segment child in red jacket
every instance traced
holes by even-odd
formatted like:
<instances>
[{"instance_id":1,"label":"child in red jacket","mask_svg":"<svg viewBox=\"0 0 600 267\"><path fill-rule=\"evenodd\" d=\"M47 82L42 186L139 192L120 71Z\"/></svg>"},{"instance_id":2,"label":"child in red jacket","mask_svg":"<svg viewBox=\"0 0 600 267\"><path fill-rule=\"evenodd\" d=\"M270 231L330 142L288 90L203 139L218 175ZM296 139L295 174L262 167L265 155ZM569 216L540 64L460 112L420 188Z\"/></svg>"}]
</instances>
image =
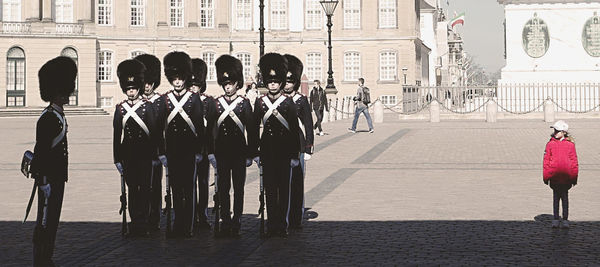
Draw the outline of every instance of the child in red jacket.
<instances>
[{"instance_id":1,"label":"child in red jacket","mask_svg":"<svg viewBox=\"0 0 600 267\"><path fill-rule=\"evenodd\" d=\"M549 184L553 191L553 211L554 219L552 222L552 227L557 229L560 225L559 208L559 201L562 200L563 209L562 228L569 228L568 215L568 190L573 186L577 184L578 174L578 161L573 138L569 136L568 129L568 124L561 120L550 127L555 129L545 149L543 167L543 180L545 184Z\"/></svg>"}]
</instances>

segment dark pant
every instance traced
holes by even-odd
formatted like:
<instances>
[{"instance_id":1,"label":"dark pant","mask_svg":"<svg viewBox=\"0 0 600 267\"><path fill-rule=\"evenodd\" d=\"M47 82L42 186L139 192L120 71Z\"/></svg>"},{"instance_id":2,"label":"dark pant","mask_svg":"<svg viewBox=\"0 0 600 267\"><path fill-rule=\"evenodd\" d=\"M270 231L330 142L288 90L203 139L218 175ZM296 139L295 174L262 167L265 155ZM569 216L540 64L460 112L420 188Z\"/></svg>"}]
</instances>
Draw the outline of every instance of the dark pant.
<instances>
[{"instance_id":1,"label":"dark pant","mask_svg":"<svg viewBox=\"0 0 600 267\"><path fill-rule=\"evenodd\" d=\"M263 162L263 178L266 197L267 214L268 216L267 226L268 232L273 233L287 229L288 223L290 196L291 173L290 160L289 158L285 158L281 159L272 159Z\"/></svg>"},{"instance_id":2,"label":"dark pant","mask_svg":"<svg viewBox=\"0 0 600 267\"><path fill-rule=\"evenodd\" d=\"M130 232L142 232L147 230L149 215L149 198L150 180L152 168L152 160L136 160L134 161L130 161L124 162L124 177L127 185L128 207L129 214L131 221L129 228Z\"/></svg>"},{"instance_id":3,"label":"dark pant","mask_svg":"<svg viewBox=\"0 0 600 267\"><path fill-rule=\"evenodd\" d=\"M562 200L563 214L563 220L568 220L569 203L568 198L568 188L562 187L558 187L554 189L553 190L553 211L554 219L557 220L559 219L559 201Z\"/></svg>"},{"instance_id":4,"label":"dark pant","mask_svg":"<svg viewBox=\"0 0 600 267\"><path fill-rule=\"evenodd\" d=\"M221 207L220 211L223 222L226 227L231 225L232 220L230 210L230 191L232 180L233 182L234 195L233 216L233 227L239 228L241 221L241 217L243 213L244 193L244 188L246 177L246 159L242 157L228 157L218 155L217 158L218 181L219 199Z\"/></svg>"},{"instance_id":5,"label":"dark pant","mask_svg":"<svg viewBox=\"0 0 600 267\"><path fill-rule=\"evenodd\" d=\"M289 216L289 226L301 226L304 210L304 189L305 167L304 154L302 152L299 166L293 168L292 170L290 207Z\"/></svg>"},{"instance_id":6,"label":"dark pant","mask_svg":"<svg viewBox=\"0 0 600 267\"><path fill-rule=\"evenodd\" d=\"M46 197L45 199L44 194L38 187L38 202L37 219L33 237L33 260L34 266L45 266L49 265L54 252L57 228L59 223L63 199L65 182L50 183L51 193L47 203L46 214L46 226L42 226L43 213Z\"/></svg>"},{"instance_id":7,"label":"dark pant","mask_svg":"<svg viewBox=\"0 0 600 267\"><path fill-rule=\"evenodd\" d=\"M192 229L194 217L194 209L195 205L194 200L194 193L195 189L194 178L194 171L196 167L195 156L193 155L188 155L184 156L167 156L169 167L169 181L172 189L173 205L175 216L173 224L173 231L177 234L183 234L190 233Z\"/></svg>"},{"instance_id":8,"label":"dark pant","mask_svg":"<svg viewBox=\"0 0 600 267\"><path fill-rule=\"evenodd\" d=\"M196 208L199 222L208 222L208 215L207 211L209 198L209 178L210 166L208 158L205 154L202 161L198 165L198 172L197 170L198 176L197 180L198 188L198 204Z\"/></svg>"},{"instance_id":9,"label":"dark pant","mask_svg":"<svg viewBox=\"0 0 600 267\"><path fill-rule=\"evenodd\" d=\"M322 126L321 126L324 114L324 112L321 108L321 110L314 110L316 117L316 121L314 127L314 129L316 129L318 128L321 133L322 131Z\"/></svg>"},{"instance_id":10,"label":"dark pant","mask_svg":"<svg viewBox=\"0 0 600 267\"><path fill-rule=\"evenodd\" d=\"M149 217L149 226L155 229L159 227L161 213L162 207L162 179L163 167L159 162L157 165L156 161L153 165L153 170L151 184L149 202L149 210L150 208Z\"/></svg>"}]
</instances>

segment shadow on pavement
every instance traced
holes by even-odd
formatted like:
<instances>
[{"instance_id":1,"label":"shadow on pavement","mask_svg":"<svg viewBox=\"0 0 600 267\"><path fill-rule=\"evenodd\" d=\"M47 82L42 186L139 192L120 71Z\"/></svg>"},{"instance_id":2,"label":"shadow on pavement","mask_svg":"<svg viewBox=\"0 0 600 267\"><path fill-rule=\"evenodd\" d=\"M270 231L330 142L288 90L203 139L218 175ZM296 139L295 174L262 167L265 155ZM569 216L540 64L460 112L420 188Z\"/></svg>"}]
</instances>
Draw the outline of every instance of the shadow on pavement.
<instances>
[{"instance_id":1,"label":"shadow on pavement","mask_svg":"<svg viewBox=\"0 0 600 267\"><path fill-rule=\"evenodd\" d=\"M570 229L552 229L547 219L526 221L318 221L312 220L305 222L303 230L292 231L287 239L277 238L263 240L258 237L259 218L249 213L243 219L242 234L240 238L215 239L210 231L204 231L195 237L187 239L164 239L164 232L156 233L149 238L125 239L120 236L120 223L86 222L62 222L59 229L54 260L57 264L63 266L98 265L202 265L383 265L501 265L512 264L535 265L600 265L600 222L573 221ZM16 266L31 265L31 240L34 222L23 224L16 221L0 221L0 238L3 247L0 252L1 266L12 265ZM309 216L318 216L315 212L309 211Z\"/></svg>"}]
</instances>

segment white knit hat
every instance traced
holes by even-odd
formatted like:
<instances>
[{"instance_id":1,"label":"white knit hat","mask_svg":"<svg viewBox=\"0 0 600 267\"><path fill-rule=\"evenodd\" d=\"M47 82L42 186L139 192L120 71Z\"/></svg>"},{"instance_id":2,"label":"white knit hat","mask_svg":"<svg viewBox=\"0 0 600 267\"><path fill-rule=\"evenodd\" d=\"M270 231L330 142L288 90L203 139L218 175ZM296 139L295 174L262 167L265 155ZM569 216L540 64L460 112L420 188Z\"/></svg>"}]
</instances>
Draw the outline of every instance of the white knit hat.
<instances>
[{"instance_id":1,"label":"white knit hat","mask_svg":"<svg viewBox=\"0 0 600 267\"><path fill-rule=\"evenodd\" d=\"M558 131L568 131L568 129L569 127L567 123L562 120L558 120L560 121L556 121L550 128L553 128Z\"/></svg>"}]
</instances>

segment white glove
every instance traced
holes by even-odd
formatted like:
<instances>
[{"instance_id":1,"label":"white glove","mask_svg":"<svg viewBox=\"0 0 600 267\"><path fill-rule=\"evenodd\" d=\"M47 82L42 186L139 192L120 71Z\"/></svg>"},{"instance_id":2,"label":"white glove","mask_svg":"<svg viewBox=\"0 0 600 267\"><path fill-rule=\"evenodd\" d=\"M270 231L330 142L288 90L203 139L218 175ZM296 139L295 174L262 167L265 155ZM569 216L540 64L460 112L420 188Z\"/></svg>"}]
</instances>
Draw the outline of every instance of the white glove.
<instances>
[{"instance_id":1,"label":"white glove","mask_svg":"<svg viewBox=\"0 0 600 267\"><path fill-rule=\"evenodd\" d=\"M210 163L213 167L213 168L217 168L217 162L214 154L209 154L208 157L208 159Z\"/></svg>"},{"instance_id":2,"label":"white glove","mask_svg":"<svg viewBox=\"0 0 600 267\"><path fill-rule=\"evenodd\" d=\"M203 158L201 154L195 154L195 159L196 163L201 162Z\"/></svg>"},{"instance_id":3,"label":"white glove","mask_svg":"<svg viewBox=\"0 0 600 267\"><path fill-rule=\"evenodd\" d=\"M254 160L252 161L256 162L257 165L260 165L260 158L258 156L252 159Z\"/></svg>"},{"instance_id":4,"label":"white glove","mask_svg":"<svg viewBox=\"0 0 600 267\"><path fill-rule=\"evenodd\" d=\"M167 167L167 157L164 155L159 155L158 158L161 163L164 167Z\"/></svg>"},{"instance_id":5,"label":"white glove","mask_svg":"<svg viewBox=\"0 0 600 267\"><path fill-rule=\"evenodd\" d=\"M42 191L44 193L44 197L47 198L49 198L51 193L51 188L50 184L46 184L44 185L40 185L39 187Z\"/></svg>"},{"instance_id":6,"label":"white glove","mask_svg":"<svg viewBox=\"0 0 600 267\"><path fill-rule=\"evenodd\" d=\"M252 164L252 160L253 159L249 158L247 159L246 160L246 167L250 167Z\"/></svg>"},{"instance_id":7,"label":"white glove","mask_svg":"<svg viewBox=\"0 0 600 267\"><path fill-rule=\"evenodd\" d=\"M305 162L306 161L310 160L312 156L310 155L312 154L305 154L304 157Z\"/></svg>"},{"instance_id":8,"label":"white glove","mask_svg":"<svg viewBox=\"0 0 600 267\"><path fill-rule=\"evenodd\" d=\"M115 165L120 174L123 175L123 167L121 163L120 162L116 162L118 163L115 163Z\"/></svg>"},{"instance_id":9,"label":"white glove","mask_svg":"<svg viewBox=\"0 0 600 267\"><path fill-rule=\"evenodd\" d=\"M298 166L299 164L299 160L297 159L291 159L290 164L291 167L294 168Z\"/></svg>"}]
</instances>

